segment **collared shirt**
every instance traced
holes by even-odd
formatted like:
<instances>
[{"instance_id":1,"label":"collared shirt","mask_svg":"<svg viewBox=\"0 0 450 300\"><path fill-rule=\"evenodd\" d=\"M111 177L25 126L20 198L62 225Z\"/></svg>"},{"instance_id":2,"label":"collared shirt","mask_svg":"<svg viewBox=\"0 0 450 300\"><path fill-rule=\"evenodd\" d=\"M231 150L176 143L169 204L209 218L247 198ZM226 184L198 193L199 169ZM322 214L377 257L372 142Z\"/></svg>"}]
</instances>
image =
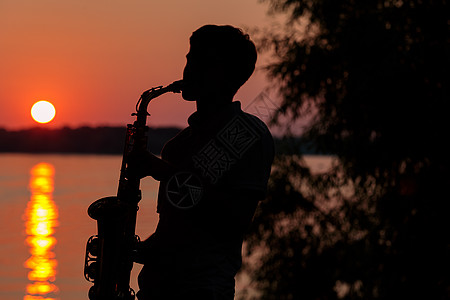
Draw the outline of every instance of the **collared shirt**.
<instances>
[{"instance_id":1,"label":"collared shirt","mask_svg":"<svg viewBox=\"0 0 450 300\"><path fill-rule=\"evenodd\" d=\"M189 126L166 144L162 150L161 157L177 169L177 173L166 181L161 181L159 190L157 210L160 216L159 222L155 233L155 240L158 257L158 264L168 263L185 275L190 285L210 285L217 281L225 286L232 283L234 289L234 277L241 264L241 251L243 235L246 227L231 218L241 219L247 218L250 223L255 206L250 215L242 215L247 204L236 201L237 197L242 201L261 200L265 197L270 170L274 155L274 146L272 136L264 123L256 117L242 111L240 101L231 103L216 115L212 115L204 118L195 111L188 119ZM250 195L248 200L240 195Z\"/></svg>"}]
</instances>

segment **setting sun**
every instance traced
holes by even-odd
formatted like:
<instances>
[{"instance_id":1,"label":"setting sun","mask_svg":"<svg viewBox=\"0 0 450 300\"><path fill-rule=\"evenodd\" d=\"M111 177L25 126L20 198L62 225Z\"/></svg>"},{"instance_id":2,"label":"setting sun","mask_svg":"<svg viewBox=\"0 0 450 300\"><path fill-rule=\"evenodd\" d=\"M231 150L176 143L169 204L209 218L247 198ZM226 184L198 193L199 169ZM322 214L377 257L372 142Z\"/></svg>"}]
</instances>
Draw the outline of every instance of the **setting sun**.
<instances>
[{"instance_id":1,"label":"setting sun","mask_svg":"<svg viewBox=\"0 0 450 300\"><path fill-rule=\"evenodd\" d=\"M56 112L55 108L50 102L46 101L38 101L32 106L31 111L31 115L34 120L39 123L47 123L51 121L55 116Z\"/></svg>"}]
</instances>

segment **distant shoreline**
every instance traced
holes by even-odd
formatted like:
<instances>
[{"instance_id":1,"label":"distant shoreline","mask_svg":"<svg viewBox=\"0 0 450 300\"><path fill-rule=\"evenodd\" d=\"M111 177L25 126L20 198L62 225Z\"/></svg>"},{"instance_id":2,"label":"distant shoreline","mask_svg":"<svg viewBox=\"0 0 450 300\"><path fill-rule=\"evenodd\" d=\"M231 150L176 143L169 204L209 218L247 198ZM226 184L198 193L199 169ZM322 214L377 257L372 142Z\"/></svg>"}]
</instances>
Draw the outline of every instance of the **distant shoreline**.
<instances>
[{"instance_id":1,"label":"distant shoreline","mask_svg":"<svg viewBox=\"0 0 450 300\"><path fill-rule=\"evenodd\" d=\"M95 127L83 126L77 128L65 127L52 129L48 128L36 127L27 129L11 130L0 128L0 153L55 154L108 154L115 155L123 153L124 145L125 141L126 127L112 126L101 126ZM286 140L274 137L276 148L278 153L292 154L329 155L325 153L319 153L315 151L315 147L309 143L304 143L300 137L292 138ZM148 148L152 153L159 155L165 143L179 133L182 129L178 127L158 127L154 128L150 127L148 133Z\"/></svg>"},{"instance_id":2,"label":"distant shoreline","mask_svg":"<svg viewBox=\"0 0 450 300\"><path fill-rule=\"evenodd\" d=\"M123 154L125 139L126 127L110 127L106 126L96 127L83 126L78 128L72 128L66 127L53 129L36 127L35 128L16 130L8 130L0 128L0 153L62 153L85 154ZM178 133L182 129L175 127L163 127L159 128L149 128L148 137L148 147L154 154L159 154L164 144Z\"/></svg>"}]
</instances>

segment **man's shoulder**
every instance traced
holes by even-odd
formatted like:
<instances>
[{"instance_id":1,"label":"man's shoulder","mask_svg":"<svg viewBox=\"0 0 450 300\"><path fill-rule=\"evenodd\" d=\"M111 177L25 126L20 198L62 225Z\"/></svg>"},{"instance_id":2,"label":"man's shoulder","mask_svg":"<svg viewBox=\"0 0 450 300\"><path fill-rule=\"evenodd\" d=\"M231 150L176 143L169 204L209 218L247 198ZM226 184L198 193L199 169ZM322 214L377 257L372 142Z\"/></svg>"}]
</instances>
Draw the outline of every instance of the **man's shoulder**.
<instances>
[{"instance_id":1,"label":"man's shoulder","mask_svg":"<svg viewBox=\"0 0 450 300\"><path fill-rule=\"evenodd\" d=\"M183 129L180 130L175 136L170 139L169 139L167 143L169 143L171 142L185 139L191 136L191 130L192 130L190 126L188 126Z\"/></svg>"},{"instance_id":2,"label":"man's shoulder","mask_svg":"<svg viewBox=\"0 0 450 300\"><path fill-rule=\"evenodd\" d=\"M268 128L264 122L257 117L241 110L233 116L229 121L218 133L216 137L217 141L221 145L238 160L244 156L258 156L260 152L267 153L269 157L274 150L274 144L272 136Z\"/></svg>"},{"instance_id":3,"label":"man's shoulder","mask_svg":"<svg viewBox=\"0 0 450 300\"><path fill-rule=\"evenodd\" d=\"M242 112L241 116L247 125L250 130L251 130L257 135L258 139L262 142L263 146L268 147L272 147L274 143L272 135L265 122L264 123L261 119L254 115L243 111Z\"/></svg>"},{"instance_id":4,"label":"man's shoulder","mask_svg":"<svg viewBox=\"0 0 450 300\"><path fill-rule=\"evenodd\" d=\"M188 140L191 135L191 129L188 125L188 127L184 128L173 137L167 141L164 145L161 153L162 157L165 157L169 151L173 150L174 148L176 149L180 147L180 145L185 145L187 140Z\"/></svg>"},{"instance_id":5,"label":"man's shoulder","mask_svg":"<svg viewBox=\"0 0 450 300\"><path fill-rule=\"evenodd\" d=\"M269 135L271 136L271 134L266 124L260 119L256 116L252 114L242 111L242 116L257 130L260 134Z\"/></svg>"}]
</instances>

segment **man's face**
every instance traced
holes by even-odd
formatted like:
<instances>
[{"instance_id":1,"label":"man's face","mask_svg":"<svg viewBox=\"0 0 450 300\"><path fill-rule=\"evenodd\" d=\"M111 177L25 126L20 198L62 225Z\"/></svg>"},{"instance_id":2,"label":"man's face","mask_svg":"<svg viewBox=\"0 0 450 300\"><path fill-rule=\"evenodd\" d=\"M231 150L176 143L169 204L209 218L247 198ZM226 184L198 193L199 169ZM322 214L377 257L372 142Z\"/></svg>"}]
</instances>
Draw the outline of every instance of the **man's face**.
<instances>
[{"instance_id":1,"label":"man's face","mask_svg":"<svg viewBox=\"0 0 450 300\"><path fill-rule=\"evenodd\" d=\"M183 99L189 101L193 101L197 100L199 95L201 92L201 87L202 83L201 74L202 71L199 65L198 58L195 57L195 53L193 54L191 49L186 56L186 64L183 73L183 86L182 95Z\"/></svg>"},{"instance_id":2,"label":"man's face","mask_svg":"<svg viewBox=\"0 0 450 300\"><path fill-rule=\"evenodd\" d=\"M188 101L198 101L212 97L222 89L220 85L223 80L223 72L221 72L222 68L218 62L217 57L214 57L215 52L204 50L199 51L191 46L189 53L186 56L187 61L183 73L183 83L182 98Z\"/></svg>"}]
</instances>

